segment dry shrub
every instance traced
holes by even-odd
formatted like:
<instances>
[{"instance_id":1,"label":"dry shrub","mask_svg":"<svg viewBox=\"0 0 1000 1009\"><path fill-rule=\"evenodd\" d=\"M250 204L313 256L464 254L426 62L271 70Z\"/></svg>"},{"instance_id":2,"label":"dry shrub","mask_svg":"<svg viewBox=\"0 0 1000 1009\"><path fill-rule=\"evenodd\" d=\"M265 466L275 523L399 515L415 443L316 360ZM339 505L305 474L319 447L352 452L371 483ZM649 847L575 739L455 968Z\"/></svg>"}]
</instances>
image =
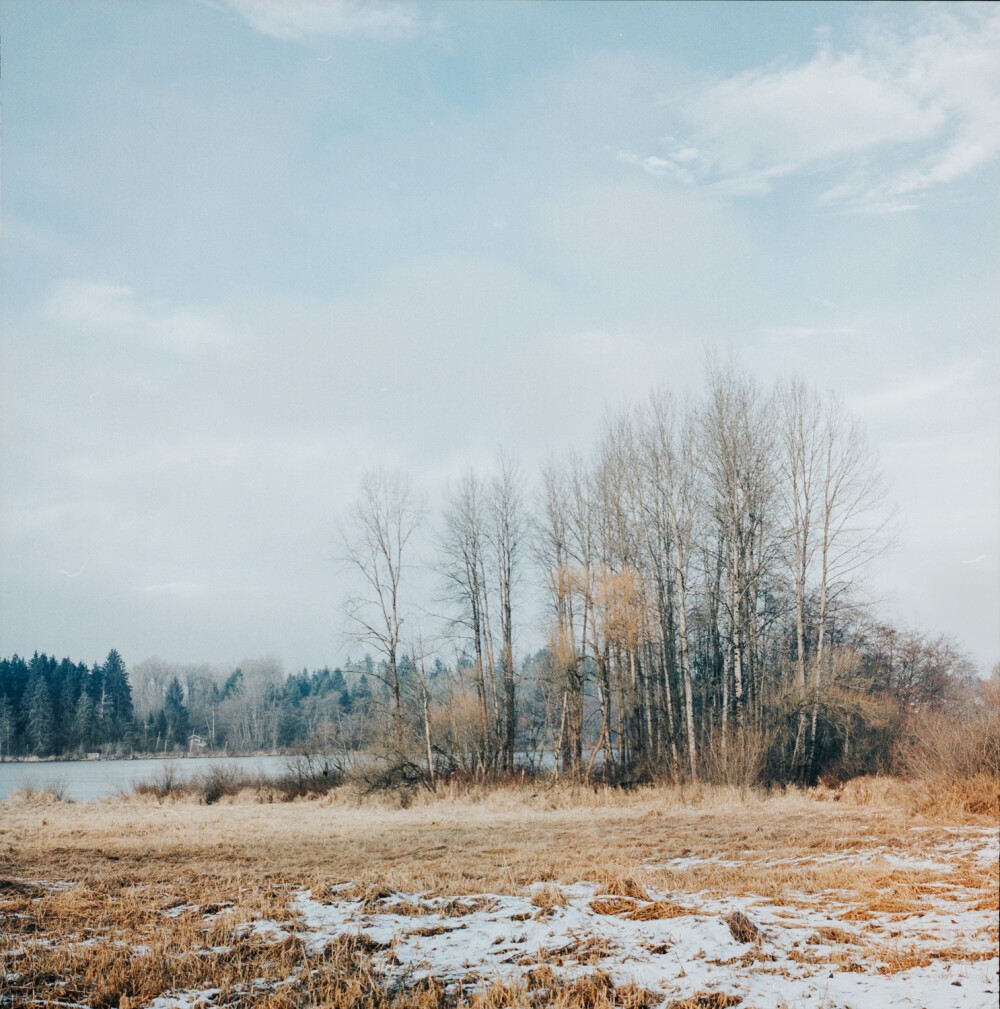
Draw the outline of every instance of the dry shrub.
<instances>
[{"instance_id":1,"label":"dry shrub","mask_svg":"<svg viewBox=\"0 0 1000 1009\"><path fill-rule=\"evenodd\" d=\"M964 813L992 819L996 816L1000 799L1000 778L985 774L978 774L964 779L947 773L924 779L914 791L914 807L922 814L929 817L952 819Z\"/></svg>"},{"instance_id":2,"label":"dry shrub","mask_svg":"<svg viewBox=\"0 0 1000 1009\"><path fill-rule=\"evenodd\" d=\"M752 726L748 726L732 730L724 747L720 736L704 747L702 757L702 774L707 781L743 790L759 786L764 779L769 754L775 743L775 734Z\"/></svg>"},{"instance_id":3,"label":"dry shrub","mask_svg":"<svg viewBox=\"0 0 1000 1009\"><path fill-rule=\"evenodd\" d=\"M61 780L46 782L43 786L36 785L29 781L24 783L21 788L12 791L7 801L13 804L42 805L51 805L59 803L71 803L75 801L68 797L68 784Z\"/></svg>"},{"instance_id":4,"label":"dry shrub","mask_svg":"<svg viewBox=\"0 0 1000 1009\"><path fill-rule=\"evenodd\" d=\"M956 713L948 715L938 711L915 718L902 758L907 770L919 783L914 795L915 808L924 815L949 816L962 812L978 816L996 816L1000 791L1000 688L997 683L980 684L972 697Z\"/></svg>"},{"instance_id":5,"label":"dry shrub","mask_svg":"<svg viewBox=\"0 0 1000 1009\"><path fill-rule=\"evenodd\" d=\"M880 775L863 775L846 781L836 790L836 794L843 803L858 807L883 807L895 805L908 805L910 801L911 787L898 779ZM820 793L822 789L814 789L811 794ZM819 799L824 796L818 794Z\"/></svg>"}]
</instances>

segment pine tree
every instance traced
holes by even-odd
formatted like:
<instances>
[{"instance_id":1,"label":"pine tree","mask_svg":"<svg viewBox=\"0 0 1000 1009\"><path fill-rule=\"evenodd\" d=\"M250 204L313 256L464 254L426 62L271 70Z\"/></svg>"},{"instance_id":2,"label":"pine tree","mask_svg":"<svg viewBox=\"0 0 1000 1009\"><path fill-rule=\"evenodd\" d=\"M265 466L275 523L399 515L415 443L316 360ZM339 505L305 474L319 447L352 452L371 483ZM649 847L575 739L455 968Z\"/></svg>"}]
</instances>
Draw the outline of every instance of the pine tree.
<instances>
[{"instance_id":1,"label":"pine tree","mask_svg":"<svg viewBox=\"0 0 1000 1009\"><path fill-rule=\"evenodd\" d=\"M73 719L73 731L72 736L77 749L84 752L88 751L93 743L95 726L95 711L93 702L85 688L81 692L76 704Z\"/></svg>"},{"instance_id":2,"label":"pine tree","mask_svg":"<svg viewBox=\"0 0 1000 1009\"><path fill-rule=\"evenodd\" d=\"M183 703L183 690L178 679L174 677L168 687L165 699L164 712L168 728L168 737L171 744L181 748L187 748L190 732L190 723L188 710Z\"/></svg>"},{"instance_id":3,"label":"pine tree","mask_svg":"<svg viewBox=\"0 0 1000 1009\"><path fill-rule=\"evenodd\" d=\"M155 722L155 739L157 751L161 748L165 750L167 745L169 730L165 709L161 708Z\"/></svg>"},{"instance_id":4,"label":"pine tree","mask_svg":"<svg viewBox=\"0 0 1000 1009\"><path fill-rule=\"evenodd\" d=\"M131 689L120 653L112 648L102 668L104 690L101 714L104 729L110 740L117 741L122 740L134 719Z\"/></svg>"},{"instance_id":5,"label":"pine tree","mask_svg":"<svg viewBox=\"0 0 1000 1009\"><path fill-rule=\"evenodd\" d=\"M27 713L27 731L29 750L37 756L47 756L51 752L53 740L53 716L52 703L48 685L40 665L32 672L25 698Z\"/></svg>"},{"instance_id":6,"label":"pine tree","mask_svg":"<svg viewBox=\"0 0 1000 1009\"><path fill-rule=\"evenodd\" d=\"M13 704L5 694L0 697L0 757L11 755L14 740L15 724Z\"/></svg>"}]
</instances>

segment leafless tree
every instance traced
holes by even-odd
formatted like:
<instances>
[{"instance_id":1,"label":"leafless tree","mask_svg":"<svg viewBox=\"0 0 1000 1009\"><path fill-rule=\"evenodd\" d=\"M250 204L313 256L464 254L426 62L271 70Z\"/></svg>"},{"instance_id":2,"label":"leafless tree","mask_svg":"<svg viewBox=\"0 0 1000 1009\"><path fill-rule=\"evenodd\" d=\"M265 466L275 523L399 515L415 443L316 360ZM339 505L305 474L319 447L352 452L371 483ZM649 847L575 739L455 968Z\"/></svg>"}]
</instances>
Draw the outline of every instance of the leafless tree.
<instances>
[{"instance_id":1,"label":"leafless tree","mask_svg":"<svg viewBox=\"0 0 1000 1009\"><path fill-rule=\"evenodd\" d=\"M665 392L651 396L645 420L644 436L646 464L651 487L647 517L649 527L661 530L657 538L670 573L672 590L669 594L677 620L676 635L679 649L689 772L693 780L697 778L697 766L690 634L690 584L692 558L696 543L698 501L695 456L695 432L691 422L680 415L672 399ZM665 640L670 631L666 621L660 619L661 633Z\"/></svg>"},{"instance_id":2,"label":"leafless tree","mask_svg":"<svg viewBox=\"0 0 1000 1009\"><path fill-rule=\"evenodd\" d=\"M440 550L439 572L445 581L449 598L457 607L459 614L455 622L471 642L479 709L480 737L480 769L493 766L499 710L495 679L495 668L486 577L486 555L488 548L488 509L487 492L478 476L470 469L461 478L449 495L444 511Z\"/></svg>"},{"instance_id":3,"label":"leafless tree","mask_svg":"<svg viewBox=\"0 0 1000 1009\"><path fill-rule=\"evenodd\" d=\"M726 622L723 662L722 739L725 752L730 706L734 710L738 724L744 724L755 683L759 630L757 607L761 582L768 573L774 550L774 502L777 480L771 405L752 380L730 363L724 366L710 360L708 371L708 395L700 416L699 461L705 476L718 529L718 548L722 554L725 583L722 601ZM730 702L729 685L733 691Z\"/></svg>"},{"instance_id":4,"label":"leafless tree","mask_svg":"<svg viewBox=\"0 0 1000 1009\"><path fill-rule=\"evenodd\" d=\"M491 539L496 559L497 581L501 628L501 668L503 695L500 755L503 771L513 772L517 722L515 672L513 642L513 591L520 572L519 567L524 544L526 525L520 475L512 458L502 451L498 455L497 472L491 484L491 508L492 518Z\"/></svg>"},{"instance_id":5,"label":"leafless tree","mask_svg":"<svg viewBox=\"0 0 1000 1009\"><path fill-rule=\"evenodd\" d=\"M363 474L360 494L351 511L346 525L341 531L345 561L360 577L364 590L348 599L346 609L353 637L371 648L382 660L385 672L377 673L391 693L394 716L398 719L402 713L402 695L399 671L401 632L403 624L400 594L408 544L423 518L424 511L407 478L401 473L378 469Z\"/></svg>"}]
</instances>

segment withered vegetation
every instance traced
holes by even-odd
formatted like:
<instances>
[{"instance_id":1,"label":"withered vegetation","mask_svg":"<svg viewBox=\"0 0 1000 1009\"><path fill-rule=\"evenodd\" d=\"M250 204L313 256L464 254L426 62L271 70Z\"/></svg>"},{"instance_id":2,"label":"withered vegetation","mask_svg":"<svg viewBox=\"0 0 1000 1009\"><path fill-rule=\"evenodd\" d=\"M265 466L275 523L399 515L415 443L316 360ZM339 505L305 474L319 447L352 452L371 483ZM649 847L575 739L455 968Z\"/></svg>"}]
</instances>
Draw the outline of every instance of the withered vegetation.
<instances>
[{"instance_id":1,"label":"withered vegetation","mask_svg":"<svg viewBox=\"0 0 1000 1009\"><path fill-rule=\"evenodd\" d=\"M953 856L946 869L921 866L957 826L984 829L995 820L964 810L935 821L915 812L888 783L839 788L836 804L823 792L746 793L738 790L645 788L630 792L566 785L442 793L401 808L384 799L362 798L342 790L315 801L263 805L252 798L206 805L189 800L136 798L76 804L17 798L0 806L0 987L9 1005L79 1004L134 1009L170 992L210 992L211 1006L503 1009L508 1006L612 1007L736 1005L737 995L704 991L680 1000L616 981L605 969L615 943L592 935L516 954L524 973L502 981L469 971L459 982L399 968L392 945L359 934L342 935L318 949L309 944L291 897L306 889L322 900L359 902L360 913L414 918L415 935L461 930L463 917L491 907L495 894L528 897L533 918L560 913L568 898L560 884L592 879L599 893L587 905L598 913L641 922L703 913L698 901L746 894L829 910L829 893L839 891L842 925L818 927L789 959L841 971L853 970L861 947L880 973L894 973L940 959L977 960L996 954L983 948L935 948L902 941L874 922L913 915L944 891L963 893L967 908L997 909L996 865ZM759 945L738 960L768 969L774 958L762 936L748 937ZM870 855L883 849L910 856L912 869ZM557 972L565 965L587 968L585 976L565 977ZM513 914L510 937L528 914ZM744 924L736 914L729 920L734 936ZM647 947L651 956L669 952L665 945Z\"/></svg>"}]
</instances>

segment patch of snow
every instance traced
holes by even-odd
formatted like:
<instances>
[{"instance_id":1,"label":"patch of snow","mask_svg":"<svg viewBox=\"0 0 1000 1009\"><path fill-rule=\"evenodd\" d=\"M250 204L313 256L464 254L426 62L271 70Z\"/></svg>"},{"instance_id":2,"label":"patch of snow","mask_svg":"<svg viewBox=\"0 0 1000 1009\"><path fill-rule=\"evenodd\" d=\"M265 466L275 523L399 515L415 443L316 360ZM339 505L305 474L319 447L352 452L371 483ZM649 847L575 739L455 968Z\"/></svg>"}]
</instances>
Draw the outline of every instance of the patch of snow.
<instances>
[{"instance_id":1,"label":"patch of snow","mask_svg":"<svg viewBox=\"0 0 1000 1009\"><path fill-rule=\"evenodd\" d=\"M148 1009L195 1009L200 1006L206 1006L213 1001L215 996L222 992L218 987L196 991L188 990L174 993L170 995L157 997L150 1004Z\"/></svg>"}]
</instances>

